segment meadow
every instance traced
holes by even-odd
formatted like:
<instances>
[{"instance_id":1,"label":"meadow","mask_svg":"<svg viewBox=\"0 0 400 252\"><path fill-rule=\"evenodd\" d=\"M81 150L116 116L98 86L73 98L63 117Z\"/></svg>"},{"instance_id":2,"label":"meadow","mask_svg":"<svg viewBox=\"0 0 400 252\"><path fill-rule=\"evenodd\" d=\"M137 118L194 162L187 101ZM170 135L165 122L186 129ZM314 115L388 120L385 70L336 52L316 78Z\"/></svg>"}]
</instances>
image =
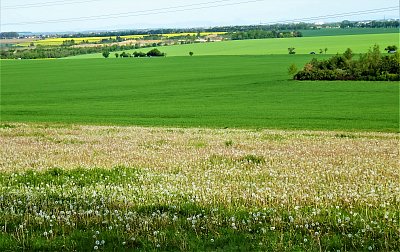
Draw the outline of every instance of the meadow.
<instances>
[{"instance_id":1,"label":"meadow","mask_svg":"<svg viewBox=\"0 0 400 252\"><path fill-rule=\"evenodd\" d=\"M136 58L114 59L2 61L2 78L1 121L6 122L63 122L89 124L200 127L225 127L250 128L379 131L398 132L399 115L399 84L395 82L301 82L292 81L286 70L292 62L301 67L314 56L311 55L276 55L272 56L221 56L199 57Z\"/></svg>"},{"instance_id":2,"label":"meadow","mask_svg":"<svg viewBox=\"0 0 400 252\"><path fill-rule=\"evenodd\" d=\"M314 52L318 54L320 49L328 48L327 54L343 53L347 48L351 48L354 53L364 53L375 44L380 45L382 52L387 45L399 44L399 33L387 33L385 34L364 34L350 35L310 37L271 39L241 40L239 41L228 41L208 43L203 43L158 47L158 49L166 53L168 57L175 56L187 56L190 51L194 52L194 56L229 55L259 55L282 54L288 54L288 48L292 47L296 48L296 54L310 54L310 52ZM90 54L71 57L71 59L102 58L101 52L97 54ZM126 52L142 51L149 50L149 48L142 49L132 50Z\"/></svg>"},{"instance_id":3,"label":"meadow","mask_svg":"<svg viewBox=\"0 0 400 252\"><path fill-rule=\"evenodd\" d=\"M7 148L0 148L0 251L245 251L397 251L399 246L400 196L398 133L373 133L260 130L154 128L103 126L83 126L67 124L31 124L9 123L0 126L0 144Z\"/></svg>"},{"instance_id":4,"label":"meadow","mask_svg":"<svg viewBox=\"0 0 400 252\"><path fill-rule=\"evenodd\" d=\"M155 58L102 58L92 55L70 59L44 60L1 60L0 177L0 251L320 251L397 251L400 246L399 105L399 82L331 81L294 81L287 71L293 62L300 68L314 57L321 59L350 47L356 52L363 52L375 43L385 46L398 43L398 34L375 35L333 36L321 38L278 39L222 42L164 47L169 57ZM328 55L308 55L309 51L328 47ZM298 55L287 55L287 47L297 47ZM192 50L196 56L187 56Z\"/></svg>"}]
</instances>

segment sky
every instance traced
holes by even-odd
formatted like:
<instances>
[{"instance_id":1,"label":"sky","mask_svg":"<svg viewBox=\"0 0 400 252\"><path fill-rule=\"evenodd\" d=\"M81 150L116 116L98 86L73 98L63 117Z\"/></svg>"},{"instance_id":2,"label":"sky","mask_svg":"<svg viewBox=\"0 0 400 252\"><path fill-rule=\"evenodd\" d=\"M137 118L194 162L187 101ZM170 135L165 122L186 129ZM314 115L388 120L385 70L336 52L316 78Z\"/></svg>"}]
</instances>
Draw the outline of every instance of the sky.
<instances>
[{"instance_id":1,"label":"sky","mask_svg":"<svg viewBox=\"0 0 400 252\"><path fill-rule=\"evenodd\" d=\"M331 0L327 1L309 0L196 0L189 1L179 0L112 0L14 0L1 0L1 18L0 29L3 33L7 31L28 32L63 32L97 30L137 29L166 28L209 27L213 26L267 24L288 21L302 20L312 22L325 22L346 20L395 19L399 19L399 0ZM375 13L378 11L362 14L339 17L335 14L381 9L388 7L396 7L384 12Z\"/></svg>"}]
</instances>

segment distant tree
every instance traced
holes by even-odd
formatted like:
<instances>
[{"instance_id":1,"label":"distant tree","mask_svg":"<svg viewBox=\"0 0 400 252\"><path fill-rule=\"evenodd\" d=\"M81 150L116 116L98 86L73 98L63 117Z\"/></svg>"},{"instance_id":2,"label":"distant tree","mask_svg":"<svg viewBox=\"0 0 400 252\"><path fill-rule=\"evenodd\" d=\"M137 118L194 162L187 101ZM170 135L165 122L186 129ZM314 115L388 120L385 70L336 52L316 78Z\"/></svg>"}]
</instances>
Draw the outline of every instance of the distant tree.
<instances>
[{"instance_id":1,"label":"distant tree","mask_svg":"<svg viewBox=\"0 0 400 252\"><path fill-rule=\"evenodd\" d=\"M295 54L296 52L295 53L295 48L294 47L290 47L289 49L288 47L289 54Z\"/></svg>"},{"instance_id":2,"label":"distant tree","mask_svg":"<svg viewBox=\"0 0 400 252\"><path fill-rule=\"evenodd\" d=\"M325 48L324 50L325 54L327 53L328 49L329 48Z\"/></svg>"},{"instance_id":3,"label":"distant tree","mask_svg":"<svg viewBox=\"0 0 400 252\"><path fill-rule=\"evenodd\" d=\"M393 51L397 51L398 47L396 45L392 45L387 47L383 50L385 50L389 52Z\"/></svg>"},{"instance_id":4,"label":"distant tree","mask_svg":"<svg viewBox=\"0 0 400 252\"><path fill-rule=\"evenodd\" d=\"M32 47L36 46L35 45L34 42L31 42L30 45Z\"/></svg>"},{"instance_id":5,"label":"distant tree","mask_svg":"<svg viewBox=\"0 0 400 252\"><path fill-rule=\"evenodd\" d=\"M158 57L165 56L165 53L160 52L159 50L155 48L155 49L150 50L147 54L148 57Z\"/></svg>"},{"instance_id":6,"label":"distant tree","mask_svg":"<svg viewBox=\"0 0 400 252\"><path fill-rule=\"evenodd\" d=\"M19 34L16 32L1 32L0 34L0 38L4 39L8 39L17 38L19 37Z\"/></svg>"},{"instance_id":7,"label":"distant tree","mask_svg":"<svg viewBox=\"0 0 400 252\"><path fill-rule=\"evenodd\" d=\"M133 51L133 57L145 57L148 55L146 53L140 52L135 51L134 53Z\"/></svg>"},{"instance_id":8,"label":"distant tree","mask_svg":"<svg viewBox=\"0 0 400 252\"><path fill-rule=\"evenodd\" d=\"M288 69L289 76L290 75L295 75L298 71L297 66L294 64L292 64Z\"/></svg>"},{"instance_id":9,"label":"distant tree","mask_svg":"<svg viewBox=\"0 0 400 252\"><path fill-rule=\"evenodd\" d=\"M194 54L191 50L189 53L190 56L193 56Z\"/></svg>"},{"instance_id":10,"label":"distant tree","mask_svg":"<svg viewBox=\"0 0 400 252\"><path fill-rule=\"evenodd\" d=\"M108 51L104 51L103 50L102 55L104 58L108 58L110 54L110 52Z\"/></svg>"},{"instance_id":11,"label":"distant tree","mask_svg":"<svg viewBox=\"0 0 400 252\"><path fill-rule=\"evenodd\" d=\"M323 49L320 49L319 53L322 54L323 53Z\"/></svg>"},{"instance_id":12,"label":"distant tree","mask_svg":"<svg viewBox=\"0 0 400 252\"><path fill-rule=\"evenodd\" d=\"M129 54L124 51L124 53L123 51L120 55L121 58L125 58L130 57L130 54Z\"/></svg>"},{"instance_id":13,"label":"distant tree","mask_svg":"<svg viewBox=\"0 0 400 252\"><path fill-rule=\"evenodd\" d=\"M119 54L117 53L115 53L115 57L118 58L119 56Z\"/></svg>"},{"instance_id":14,"label":"distant tree","mask_svg":"<svg viewBox=\"0 0 400 252\"><path fill-rule=\"evenodd\" d=\"M349 48L344 52L343 56L348 60L351 60L353 56L353 53L351 49Z\"/></svg>"}]
</instances>

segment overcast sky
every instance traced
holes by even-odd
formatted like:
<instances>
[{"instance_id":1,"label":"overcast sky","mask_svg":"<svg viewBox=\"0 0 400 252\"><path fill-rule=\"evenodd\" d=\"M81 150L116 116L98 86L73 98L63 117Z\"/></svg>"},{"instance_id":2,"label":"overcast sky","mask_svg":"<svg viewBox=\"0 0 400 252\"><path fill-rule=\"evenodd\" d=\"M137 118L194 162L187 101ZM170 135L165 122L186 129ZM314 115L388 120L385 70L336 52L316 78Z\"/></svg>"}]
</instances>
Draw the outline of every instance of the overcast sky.
<instances>
[{"instance_id":1,"label":"overcast sky","mask_svg":"<svg viewBox=\"0 0 400 252\"><path fill-rule=\"evenodd\" d=\"M242 25L277 22L279 21L319 17L308 21L313 22L323 22L343 20L356 20L394 18L400 18L398 9L386 12L331 18L321 17L323 16L376 9L388 7L399 6L399 0L331 0L327 1L309 0L209 0L150 0L146 1L140 0L72 0L1 0L1 31L16 31L49 32L126 29L167 28L202 27L229 25ZM92 20L81 20L90 16Z\"/></svg>"}]
</instances>

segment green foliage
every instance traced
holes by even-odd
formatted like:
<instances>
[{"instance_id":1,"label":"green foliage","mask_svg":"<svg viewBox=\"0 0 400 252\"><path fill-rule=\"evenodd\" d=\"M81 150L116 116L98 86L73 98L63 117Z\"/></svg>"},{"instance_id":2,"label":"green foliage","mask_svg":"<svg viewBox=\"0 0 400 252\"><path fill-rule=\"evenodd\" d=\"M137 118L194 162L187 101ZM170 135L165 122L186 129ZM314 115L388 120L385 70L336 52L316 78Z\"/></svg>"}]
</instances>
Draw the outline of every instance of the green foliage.
<instances>
[{"instance_id":1,"label":"green foliage","mask_svg":"<svg viewBox=\"0 0 400 252\"><path fill-rule=\"evenodd\" d=\"M134 51L132 55L136 58L139 57L147 57L146 53Z\"/></svg>"},{"instance_id":2,"label":"green foliage","mask_svg":"<svg viewBox=\"0 0 400 252\"><path fill-rule=\"evenodd\" d=\"M299 31L281 31L283 32L272 30L274 31L258 30L250 30L248 31L242 31L230 33L225 36L232 38L230 39L235 40L240 40L255 39L276 38L285 38L302 37L302 33Z\"/></svg>"},{"instance_id":3,"label":"green foliage","mask_svg":"<svg viewBox=\"0 0 400 252\"><path fill-rule=\"evenodd\" d=\"M378 45L374 45L366 54L362 54L358 60L353 60L353 54L350 48L342 55L336 55L327 60L319 61L315 59L305 65L304 69L294 75L294 79L299 80L356 80L379 81L400 81L400 66L399 55L398 53L388 56L384 56L383 57Z\"/></svg>"},{"instance_id":4,"label":"green foliage","mask_svg":"<svg viewBox=\"0 0 400 252\"><path fill-rule=\"evenodd\" d=\"M148 58L149 57L162 57L166 55L166 54L161 52L156 48L155 48L151 50L147 53Z\"/></svg>"},{"instance_id":5,"label":"green foliage","mask_svg":"<svg viewBox=\"0 0 400 252\"><path fill-rule=\"evenodd\" d=\"M229 56L187 57L187 50L184 57L169 57L152 60L104 60L100 59L76 60L1 61L1 112L2 122L16 121L23 122L51 122L97 124L196 127L315 129L376 131L398 131L398 101L399 93L398 83L376 82L334 82L329 85L325 82L303 82L295 83L287 78L287 68L290 64L303 65L316 55ZM325 59L326 55L317 55L318 59Z\"/></svg>"},{"instance_id":6,"label":"green foliage","mask_svg":"<svg viewBox=\"0 0 400 252\"><path fill-rule=\"evenodd\" d=\"M131 54L127 53L125 51L120 54L120 58L126 58L131 57Z\"/></svg>"},{"instance_id":7,"label":"green foliage","mask_svg":"<svg viewBox=\"0 0 400 252\"><path fill-rule=\"evenodd\" d=\"M353 56L353 53L351 49L349 48L344 52L343 56L347 59L345 60L352 60Z\"/></svg>"},{"instance_id":8,"label":"green foliage","mask_svg":"<svg viewBox=\"0 0 400 252\"><path fill-rule=\"evenodd\" d=\"M74 39L70 39L72 40L67 40L63 41L62 45L60 46L71 46L76 45L76 43Z\"/></svg>"},{"instance_id":9,"label":"green foliage","mask_svg":"<svg viewBox=\"0 0 400 252\"><path fill-rule=\"evenodd\" d=\"M292 54L296 54L295 49L294 47L292 47L288 48L288 50L289 54L294 55Z\"/></svg>"},{"instance_id":10,"label":"green foliage","mask_svg":"<svg viewBox=\"0 0 400 252\"><path fill-rule=\"evenodd\" d=\"M191 50L189 53L190 56L193 56L194 54Z\"/></svg>"},{"instance_id":11,"label":"green foliage","mask_svg":"<svg viewBox=\"0 0 400 252\"><path fill-rule=\"evenodd\" d=\"M393 51L397 51L398 48L397 45L390 45L392 46L388 46L384 49L389 52Z\"/></svg>"},{"instance_id":12,"label":"green foliage","mask_svg":"<svg viewBox=\"0 0 400 252\"><path fill-rule=\"evenodd\" d=\"M110 52L108 51L104 51L103 50L102 55L104 58L108 58L110 54Z\"/></svg>"},{"instance_id":13,"label":"green foliage","mask_svg":"<svg viewBox=\"0 0 400 252\"><path fill-rule=\"evenodd\" d=\"M292 76L298 72L298 68L297 68L296 64L291 64L289 68L288 69L288 74Z\"/></svg>"},{"instance_id":14,"label":"green foliage","mask_svg":"<svg viewBox=\"0 0 400 252\"><path fill-rule=\"evenodd\" d=\"M265 161L264 157L255 155L247 155L243 157L238 160L243 161L255 164L261 164L265 163Z\"/></svg>"},{"instance_id":15,"label":"green foliage","mask_svg":"<svg viewBox=\"0 0 400 252\"><path fill-rule=\"evenodd\" d=\"M224 144L226 147L234 146L233 145L233 141L231 140L227 140L229 141L225 141Z\"/></svg>"}]
</instances>

